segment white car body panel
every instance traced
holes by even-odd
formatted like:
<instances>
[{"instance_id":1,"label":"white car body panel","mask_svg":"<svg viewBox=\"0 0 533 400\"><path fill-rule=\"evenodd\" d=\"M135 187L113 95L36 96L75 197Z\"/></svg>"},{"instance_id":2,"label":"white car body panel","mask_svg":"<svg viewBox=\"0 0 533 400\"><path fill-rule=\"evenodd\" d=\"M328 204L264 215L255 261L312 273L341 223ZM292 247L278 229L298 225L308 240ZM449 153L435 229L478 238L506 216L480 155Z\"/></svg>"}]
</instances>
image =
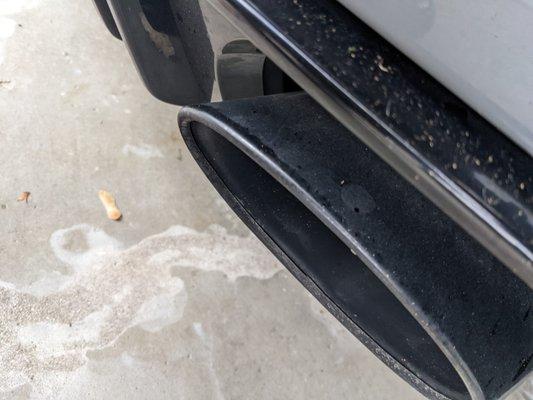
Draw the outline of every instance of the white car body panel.
<instances>
[{"instance_id":1,"label":"white car body panel","mask_svg":"<svg viewBox=\"0 0 533 400\"><path fill-rule=\"evenodd\" d=\"M447 87L533 156L533 0L358 0L338 0L345 6Z\"/></svg>"}]
</instances>

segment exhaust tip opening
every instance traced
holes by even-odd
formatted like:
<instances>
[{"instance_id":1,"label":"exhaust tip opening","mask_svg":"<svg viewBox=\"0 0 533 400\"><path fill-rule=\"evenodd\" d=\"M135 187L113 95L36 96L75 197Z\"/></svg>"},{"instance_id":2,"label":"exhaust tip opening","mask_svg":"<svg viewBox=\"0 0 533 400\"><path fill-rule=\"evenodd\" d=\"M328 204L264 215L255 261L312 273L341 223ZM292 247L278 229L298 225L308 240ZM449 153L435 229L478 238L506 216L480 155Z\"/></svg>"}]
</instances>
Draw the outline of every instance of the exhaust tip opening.
<instances>
[{"instance_id":1,"label":"exhaust tip opening","mask_svg":"<svg viewBox=\"0 0 533 400\"><path fill-rule=\"evenodd\" d=\"M191 122L190 129L196 144L228 191L252 219L293 263L320 288L327 298L333 299L346 316L368 335L376 345L375 351L380 348L394 359L436 391L452 399L470 399L466 387L453 367L435 343L419 324L387 288L351 251L348 247L305 206L276 180L244 153L227 140L203 124Z\"/></svg>"}]
</instances>

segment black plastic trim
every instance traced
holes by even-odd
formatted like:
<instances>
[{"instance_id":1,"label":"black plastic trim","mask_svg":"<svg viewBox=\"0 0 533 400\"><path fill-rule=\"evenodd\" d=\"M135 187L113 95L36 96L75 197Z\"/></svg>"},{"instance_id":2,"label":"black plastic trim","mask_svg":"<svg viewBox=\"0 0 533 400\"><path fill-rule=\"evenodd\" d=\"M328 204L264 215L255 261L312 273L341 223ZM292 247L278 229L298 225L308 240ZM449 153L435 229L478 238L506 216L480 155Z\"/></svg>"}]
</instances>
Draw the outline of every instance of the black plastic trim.
<instances>
[{"instance_id":1,"label":"black plastic trim","mask_svg":"<svg viewBox=\"0 0 533 400\"><path fill-rule=\"evenodd\" d=\"M94 3L98 11L101 18L109 32L116 38L120 40L121 38L120 33L115 22L106 0L93 0Z\"/></svg>"},{"instance_id":2,"label":"black plastic trim","mask_svg":"<svg viewBox=\"0 0 533 400\"><path fill-rule=\"evenodd\" d=\"M195 17L196 43L190 43L182 39L179 26L173 14L172 4L168 2L160 2L152 0L107 0L123 41L128 49L142 79L146 87L154 97L166 102L174 104L188 104L210 100L212 87L214 80L214 58L203 20L196 17L199 12L199 5L193 1L188 2L189 10L182 10ZM190 50L195 46L202 49L202 66L191 66L194 58ZM197 76L203 69L210 69L211 73Z\"/></svg>"}]
</instances>

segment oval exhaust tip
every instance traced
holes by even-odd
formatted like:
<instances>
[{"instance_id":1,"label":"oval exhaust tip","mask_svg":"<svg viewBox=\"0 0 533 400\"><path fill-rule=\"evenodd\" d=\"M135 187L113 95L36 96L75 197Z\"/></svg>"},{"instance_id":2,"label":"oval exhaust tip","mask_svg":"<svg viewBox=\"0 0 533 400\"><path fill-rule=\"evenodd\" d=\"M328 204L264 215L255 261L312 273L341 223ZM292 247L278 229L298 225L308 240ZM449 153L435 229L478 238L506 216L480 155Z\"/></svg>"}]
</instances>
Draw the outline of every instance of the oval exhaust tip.
<instances>
[{"instance_id":1,"label":"oval exhaust tip","mask_svg":"<svg viewBox=\"0 0 533 400\"><path fill-rule=\"evenodd\" d=\"M529 375L533 350L533 326L531 315L532 290L521 280L305 94L297 93L221 102L183 108L179 115L180 130L190 151L213 185L247 225L318 300L377 356L429 399L499 399Z\"/></svg>"}]
</instances>

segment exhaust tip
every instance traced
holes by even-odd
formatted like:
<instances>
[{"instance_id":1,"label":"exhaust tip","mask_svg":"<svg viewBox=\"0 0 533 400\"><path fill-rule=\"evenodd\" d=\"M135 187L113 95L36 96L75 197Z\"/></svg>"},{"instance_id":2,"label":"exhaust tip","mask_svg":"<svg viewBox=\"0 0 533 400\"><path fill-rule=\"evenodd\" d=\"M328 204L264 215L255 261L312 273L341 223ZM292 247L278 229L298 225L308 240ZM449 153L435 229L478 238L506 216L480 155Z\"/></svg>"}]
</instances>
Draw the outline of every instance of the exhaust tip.
<instances>
[{"instance_id":1,"label":"exhaust tip","mask_svg":"<svg viewBox=\"0 0 533 400\"><path fill-rule=\"evenodd\" d=\"M318 300L377 356L427 397L438 399L498 399L525 378L531 369L529 361L533 352L533 327L529 310L533 295L529 287L357 139L305 94L297 93L215 103L183 108L179 115L180 130L190 151L213 185L247 225Z\"/></svg>"}]
</instances>

